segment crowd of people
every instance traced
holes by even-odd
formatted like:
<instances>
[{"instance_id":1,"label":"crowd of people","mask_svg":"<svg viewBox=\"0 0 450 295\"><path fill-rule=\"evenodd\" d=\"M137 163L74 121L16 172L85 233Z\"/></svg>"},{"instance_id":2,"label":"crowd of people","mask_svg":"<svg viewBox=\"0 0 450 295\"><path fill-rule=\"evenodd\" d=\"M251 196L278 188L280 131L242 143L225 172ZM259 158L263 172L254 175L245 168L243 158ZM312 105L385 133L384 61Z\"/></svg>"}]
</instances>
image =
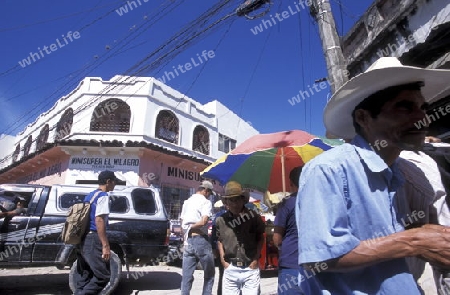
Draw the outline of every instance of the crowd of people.
<instances>
[{"instance_id":1,"label":"crowd of people","mask_svg":"<svg viewBox=\"0 0 450 295\"><path fill-rule=\"evenodd\" d=\"M417 280L423 273L425 262L430 263L433 268L437 291L439 295L449 294L450 246L450 216L446 198L448 192L441 178L441 172L435 161L421 151L428 133L428 126L417 128L415 123L424 121L429 102L436 98L447 86L450 80L450 71L425 69L403 66L396 58L385 57L379 59L365 72L351 79L332 96L324 111L324 122L328 132L347 141L343 144L318 155L303 167L299 167L290 172L291 194L280 204L276 214L273 241L279 251L278 294L424 294ZM259 216L245 208L248 196L239 183L233 181L226 184L222 198L227 210L215 220L218 255L224 271L221 294L260 294L258 261L263 243L264 224ZM189 294L193 275L182 279L189 281L188 288L182 287L182 294ZM203 295L212 294L210 280L203 290ZM183 272L193 267L183 261ZM213 247L208 247L208 255L213 256ZM196 226L205 224L191 219ZM194 208L188 199L189 208Z\"/></svg>"}]
</instances>

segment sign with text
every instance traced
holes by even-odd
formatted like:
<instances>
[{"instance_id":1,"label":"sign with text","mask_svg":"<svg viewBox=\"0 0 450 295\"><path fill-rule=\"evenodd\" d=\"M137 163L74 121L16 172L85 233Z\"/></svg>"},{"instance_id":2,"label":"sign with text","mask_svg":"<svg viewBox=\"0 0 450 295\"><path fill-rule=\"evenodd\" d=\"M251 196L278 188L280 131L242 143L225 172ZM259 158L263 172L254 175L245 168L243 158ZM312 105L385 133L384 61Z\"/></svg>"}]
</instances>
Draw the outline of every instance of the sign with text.
<instances>
[{"instance_id":1,"label":"sign with text","mask_svg":"<svg viewBox=\"0 0 450 295\"><path fill-rule=\"evenodd\" d=\"M168 168L167 166L167 176L190 180L194 180L198 182L200 182L205 179L201 177L199 172L182 169L177 167L173 167L169 166ZM209 180L214 184L216 184L216 180Z\"/></svg>"},{"instance_id":2,"label":"sign with text","mask_svg":"<svg viewBox=\"0 0 450 295\"><path fill-rule=\"evenodd\" d=\"M72 156L69 163L69 169L98 170L115 170L138 171L140 162L140 158L134 158L112 157L97 157L93 156L89 157L81 156Z\"/></svg>"},{"instance_id":3,"label":"sign with text","mask_svg":"<svg viewBox=\"0 0 450 295\"><path fill-rule=\"evenodd\" d=\"M36 181L43 178L47 176L50 176L56 174L60 174L61 172L61 168L62 164L63 163L59 162L40 170L41 171L36 171L18 179L17 182L18 183L22 184L26 184L32 181Z\"/></svg>"}]
</instances>

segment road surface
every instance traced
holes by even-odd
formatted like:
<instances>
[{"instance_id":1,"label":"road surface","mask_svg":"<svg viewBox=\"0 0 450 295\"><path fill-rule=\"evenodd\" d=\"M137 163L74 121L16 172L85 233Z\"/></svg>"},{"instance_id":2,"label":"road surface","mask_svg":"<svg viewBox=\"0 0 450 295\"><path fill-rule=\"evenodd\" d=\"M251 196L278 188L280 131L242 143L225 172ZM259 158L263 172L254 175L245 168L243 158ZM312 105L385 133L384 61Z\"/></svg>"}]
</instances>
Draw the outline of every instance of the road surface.
<instances>
[{"instance_id":1,"label":"road surface","mask_svg":"<svg viewBox=\"0 0 450 295\"><path fill-rule=\"evenodd\" d=\"M68 283L68 270L59 270L54 267L39 267L35 268L15 269L0 269L0 295L14 295L18 294L23 295L72 295ZM130 279L125 278L127 273L123 272L121 282L113 295L145 295L149 294L162 295L180 295L181 272L181 268L173 266L163 266L134 267L130 268ZM276 271L271 271L262 273L261 285L262 295L270 295L277 294L276 290L277 284L277 275ZM203 270L195 270L195 279L191 293L192 295L201 294L203 281ZM218 270L216 267L216 278L214 288L214 294L217 290Z\"/></svg>"},{"instance_id":2,"label":"road surface","mask_svg":"<svg viewBox=\"0 0 450 295\"><path fill-rule=\"evenodd\" d=\"M37 268L13 269L0 269L0 295L14 295L18 294L23 295L72 295L68 283L68 270L59 270L54 267L41 267ZM114 295L180 295L181 271L181 267L160 265L161 266L134 267L130 268L130 278L126 279L126 273L122 272L122 278L119 286L114 293ZM277 271L266 271L262 272L261 287L261 295L273 295L277 294ZM425 291L426 295L436 295L431 269L428 264L425 273L419 281ZM203 271L195 270L195 279L191 293L194 295L201 294L203 281ZM218 271L216 267L216 278L214 288L215 293L217 289Z\"/></svg>"}]
</instances>

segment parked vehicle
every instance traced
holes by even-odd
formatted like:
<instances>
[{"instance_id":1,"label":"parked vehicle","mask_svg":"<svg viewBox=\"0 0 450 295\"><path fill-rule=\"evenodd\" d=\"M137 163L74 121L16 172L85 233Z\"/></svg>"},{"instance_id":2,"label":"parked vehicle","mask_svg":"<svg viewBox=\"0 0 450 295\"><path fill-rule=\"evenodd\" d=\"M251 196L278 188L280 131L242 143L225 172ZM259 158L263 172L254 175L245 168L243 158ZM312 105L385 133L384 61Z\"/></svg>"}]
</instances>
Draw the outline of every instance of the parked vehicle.
<instances>
[{"instance_id":1,"label":"parked vehicle","mask_svg":"<svg viewBox=\"0 0 450 295\"><path fill-rule=\"evenodd\" d=\"M0 219L0 268L17 268L39 266L55 266L61 269L67 266L71 266L70 285L73 291L73 281L72 276L75 270L76 262L77 247L72 245L65 245L61 240L61 233L68 209L72 204L83 201L86 195L96 188L94 186L74 185L55 185L51 186L37 185L3 184L0 188L0 195L17 195L25 200L26 213L19 216ZM118 284L123 264L129 271L129 265L136 265L157 264L161 257L167 255L169 242L169 221L160 197L158 190L152 187L118 187L110 193L110 208L109 225L107 233L112 252L111 271L110 291L104 290L103 294L109 294Z\"/></svg>"}]
</instances>

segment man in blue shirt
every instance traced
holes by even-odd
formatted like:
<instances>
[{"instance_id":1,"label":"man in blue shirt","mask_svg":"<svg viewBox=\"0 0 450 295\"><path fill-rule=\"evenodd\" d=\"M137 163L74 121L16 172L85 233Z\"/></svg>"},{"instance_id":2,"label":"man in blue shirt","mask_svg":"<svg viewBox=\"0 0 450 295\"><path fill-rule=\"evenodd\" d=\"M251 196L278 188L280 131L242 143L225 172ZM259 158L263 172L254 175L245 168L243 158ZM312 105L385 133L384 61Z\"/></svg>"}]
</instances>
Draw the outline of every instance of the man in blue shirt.
<instances>
[{"instance_id":1,"label":"man in blue shirt","mask_svg":"<svg viewBox=\"0 0 450 295\"><path fill-rule=\"evenodd\" d=\"M312 274L307 272L304 268L298 265L298 234L295 216L295 208L299 179L303 167L296 167L290 171L289 177L290 181L291 195L283 199L278 207L274 223L275 224L273 239L275 246L280 247L278 278L278 295L300 295L305 293L297 282L299 277L304 280L314 280ZM316 287L316 283L312 281L307 284L302 284L304 288L309 287L309 292L313 292L313 288Z\"/></svg>"},{"instance_id":2,"label":"man in blue shirt","mask_svg":"<svg viewBox=\"0 0 450 295\"><path fill-rule=\"evenodd\" d=\"M81 244L81 254L77 258L77 271L75 275L76 288L75 295L99 294L108 283L110 279L110 275L109 260L111 255L109 242L106 233L108 223L109 207L109 198L108 191L113 191L118 179L112 171L105 170L100 173L98 177L99 185L98 189L87 195L84 202L90 202L91 198L95 198L91 205L89 227L89 231Z\"/></svg>"},{"instance_id":3,"label":"man in blue shirt","mask_svg":"<svg viewBox=\"0 0 450 295\"><path fill-rule=\"evenodd\" d=\"M352 141L321 154L305 165L300 179L296 210L296 216L299 239L299 263L310 268L323 290L317 294L421 294L405 262L405 257L417 256L437 265L450 266L450 232L448 228L437 225L420 226L414 222L420 219L420 211L413 215L402 211L404 199L395 193L403 183L403 178L397 166L398 156L402 150L421 150L429 122L422 127L416 122L425 122L427 102L437 98L450 79L450 71L430 70L404 66L394 57L380 58L365 72L351 79L335 93L327 105L324 114L325 125L330 133Z\"/></svg>"}]
</instances>

